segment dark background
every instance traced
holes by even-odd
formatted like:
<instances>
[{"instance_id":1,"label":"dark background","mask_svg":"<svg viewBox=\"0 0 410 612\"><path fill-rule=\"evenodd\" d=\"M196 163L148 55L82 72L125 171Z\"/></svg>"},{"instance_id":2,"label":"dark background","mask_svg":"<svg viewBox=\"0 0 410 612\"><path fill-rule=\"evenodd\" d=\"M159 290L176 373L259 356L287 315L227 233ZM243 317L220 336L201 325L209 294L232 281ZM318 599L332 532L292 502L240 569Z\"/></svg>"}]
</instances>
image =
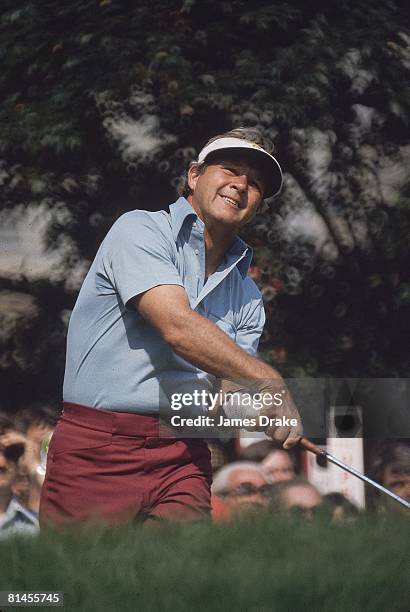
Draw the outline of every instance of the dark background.
<instances>
[{"instance_id":1,"label":"dark background","mask_svg":"<svg viewBox=\"0 0 410 612\"><path fill-rule=\"evenodd\" d=\"M237 126L258 126L273 142L286 176L284 193L244 231L244 238L256 248L252 275L263 291L268 320L260 346L262 355L288 377L334 377L393 378L409 376L409 168L410 148L408 123L410 52L409 24L404 2L382 0L334 1L181 1L121 2L117 0L56 2L3 2L0 11L0 91L0 189L2 222L17 211L23 220L27 210L38 207L47 220L45 246L54 258L52 273L36 275L17 270L3 271L0 280L0 403L8 411L15 411L28 399L61 402L66 326L82 279L106 231L120 214L133 208L160 209L175 200L179 178L210 136Z\"/></svg>"}]
</instances>

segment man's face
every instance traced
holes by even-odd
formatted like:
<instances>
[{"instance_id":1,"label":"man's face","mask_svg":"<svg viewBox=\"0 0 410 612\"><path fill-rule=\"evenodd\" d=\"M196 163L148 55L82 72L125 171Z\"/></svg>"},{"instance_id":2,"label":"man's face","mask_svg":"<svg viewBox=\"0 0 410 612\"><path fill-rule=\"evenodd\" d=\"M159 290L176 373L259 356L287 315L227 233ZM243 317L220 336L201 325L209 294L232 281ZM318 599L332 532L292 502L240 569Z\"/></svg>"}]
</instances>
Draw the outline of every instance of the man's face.
<instances>
[{"instance_id":1,"label":"man's face","mask_svg":"<svg viewBox=\"0 0 410 612\"><path fill-rule=\"evenodd\" d=\"M16 463L12 461L7 459L0 448L0 490L9 489L11 490L11 487L15 479L17 471L17 467Z\"/></svg>"},{"instance_id":2,"label":"man's face","mask_svg":"<svg viewBox=\"0 0 410 612\"><path fill-rule=\"evenodd\" d=\"M207 227L211 227L217 223L224 226L228 229L235 230L248 222L256 213L263 198L264 188L264 183L261 173L246 156L231 155L215 157L211 164L206 167L204 173L199 173L198 169L194 167L188 170L188 183L193 193L188 198L198 215L204 222Z\"/></svg>"},{"instance_id":3,"label":"man's face","mask_svg":"<svg viewBox=\"0 0 410 612\"><path fill-rule=\"evenodd\" d=\"M313 487L306 485L299 485L299 484L290 487L283 492L281 499L283 506L288 509L296 507L302 509L308 517L312 509L321 505L322 499L318 491Z\"/></svg>"},{"instance_id":4,"label":"man's face","mask_svg":"<svg viewBox=\"0 0 410 612\"><path fill-rule=\"evenodd\" d=\"M292 479L295 475L293 465L288 453L280 450L270 452L268 455L262 462L262 466L270 475L272 482L279 482Z\"/></svg>"},{"instance_id":5,"label":"man's face","mask_svg":"<svg viewBox=\"0 0 410 612\"><path fill-rule=\"evenodd\" d=\"M17 473L12 486L12 490L13 494L23 505L27 505L29 500L30 494L30 479L27 473L21 470L20 469Z\"/></svg>"},{"instance_id":6,"label":"man's face","mask_svg":"<svg viewBox=\"0 0 410 612\"><path fill-rule=\"evenodd\" d=\"M386 467L383 472L382 484L387 488L407 501L410 502L410 472L393 472L390 467ZM398 510L401 509L406 514L409 512L404 507L388 497L385 501L388 503L390 508Z\"/></svg>"},{"instance_id":7,"label":"man's face","mask_svg":"<svg viewBox=\"0 0 410 612\"><path fill-rule=\"evenodd\" d=\"M267 481L264 476L257 471L252 469L248 469L238 468L231 473L229 479L227 489L228 493L227 500L228 504L232 506L251 505L268 505L268 498L262 494L261 487L268 486Z\"/></svg>"}]
</instances>

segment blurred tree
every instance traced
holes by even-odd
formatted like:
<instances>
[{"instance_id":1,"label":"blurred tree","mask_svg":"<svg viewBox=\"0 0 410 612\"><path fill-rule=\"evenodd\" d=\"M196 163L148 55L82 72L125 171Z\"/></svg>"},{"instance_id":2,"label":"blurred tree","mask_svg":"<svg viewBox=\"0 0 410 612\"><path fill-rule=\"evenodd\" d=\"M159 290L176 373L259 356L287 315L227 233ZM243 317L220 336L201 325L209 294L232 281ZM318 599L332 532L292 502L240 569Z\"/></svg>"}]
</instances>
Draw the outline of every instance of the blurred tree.
<instances>
[{"instance_id":1,"label":"blurred tree","mask_svg":"<svg viewBox=\"0 0 410 612\"><path fill-rule=\"evenodd\" d=\"M0 310L5 310L2 337L5 357L0 364L1 387L8 385L11 404L30 396L58 399L61 392L65 327L82 279L103 235L118 215L132 208L160 209L175 199L179 178L209 136L236 125L259 126L273 142L286 173L286 190L265 215L259 215L244 235L256 248L253 274L263 291L269 317L261 346L264 355L289 375L401 376L408 374L409 244L409 186L407 177L410 155L408 131L410 48L405 3L395 0L284 1L174 0L132 3L116 0L79 0L64 4L49 0L40 3L3 1L0 15L1 63L0 85L4 96L0 111L0 179L3 211L36 207L50 213L45 246L60 258L50 275L37 280L27 275L0 278ZM29 315L8 317L20 293L22 305L32 303Z\"/></svg>"}]
</instances>

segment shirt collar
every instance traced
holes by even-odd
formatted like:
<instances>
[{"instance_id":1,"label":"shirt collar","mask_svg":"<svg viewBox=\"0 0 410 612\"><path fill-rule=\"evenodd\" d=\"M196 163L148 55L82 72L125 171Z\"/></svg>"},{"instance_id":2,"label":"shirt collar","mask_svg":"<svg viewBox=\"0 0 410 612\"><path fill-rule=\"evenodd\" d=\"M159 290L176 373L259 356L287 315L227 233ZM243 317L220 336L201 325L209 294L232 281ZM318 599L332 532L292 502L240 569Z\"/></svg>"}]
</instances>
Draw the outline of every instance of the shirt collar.
<instances>
[{"instance_id":1,"label":"shirt collar","mask_svg":"<svg viewBox=\"0 0 410 612\"><path fill-rule=\"evenodd\" d=\"M177 201L170 205L169 209L171 218L171 224L173 236L176 242L181 230L187 218L189 218L196 221L202 225L202 221L200 220L190 204L184 197L180 197ZM238 236L236 235L229 251L227 251L226 255L228 259L236 257L239 258L237 266L243 278L247 276L253 255L253 249Z\"/></svg>"},{"instance_id":2,"label":"shirt collar","mask_svg":"<svg viewBox=\"0 0 410 612\"><path fill-rule=\"evenodd\" d=\"M22 520L33 525L37 525L37 519L34 513L31 512L27 509L13 496L8 506L4 517L1 524L3 526L17 520Z\"/></svg>"},{"instance_id":3,"label":"shirt collar","mask_svg":"<svg viewBox=\"0 0 410 612\"><path fill-rule=\"evenodd\" d=\"M247 276L251 263L253 256L253 249L245 242L238 236L236 236L232 244L230 249L227 254L229 256L240 257L237 266L243 278Z\"/></svg>"},{"instance_id":4,"label":"shirt collar","mask_svg":"<svg viewBox=\"0 0 410 612\"><path fill-rule=\"evenodd\" d=\"M180 232L185 221L188 217L197 220L198 218L194 210L187 200L183 197L180 197L177 201L170 205L169 210L170 210L172 233L176 242Z\"/></svg>"}]
</instances>

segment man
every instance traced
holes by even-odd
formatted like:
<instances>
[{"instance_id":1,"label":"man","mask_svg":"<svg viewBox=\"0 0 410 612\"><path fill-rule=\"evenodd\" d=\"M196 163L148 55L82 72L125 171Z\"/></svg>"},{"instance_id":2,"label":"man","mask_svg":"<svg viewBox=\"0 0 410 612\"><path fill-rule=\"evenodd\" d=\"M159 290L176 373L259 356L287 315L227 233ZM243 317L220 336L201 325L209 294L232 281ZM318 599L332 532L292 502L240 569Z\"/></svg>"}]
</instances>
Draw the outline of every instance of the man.
<instances>
[{"instance_id":1,"label":"man","mask_svg":"<svg viewBox=\"0 0 410 612\"><path fill-rule=\"evenodd\" d=\"M373 455L371 462L371 474L374 479L385 487L406 500L410 502L410 444L408 440L387 442L378 452ZM408 512L405 507L386 495L378 495L377 498L383 510L394 511L401 511L408 517Z\"/></svg>"},{"instance_id":2,"label":"man","mask_svg":"<svg viewBox=\"0 0 410 612\"><path fill-rule=\"evenodd\" d=\"M300 477L292 478L294 479L278 482L272 485L271 494L274 508L281 510L288 510L296 508L302 511L306 517L312 518L313 510L321 506L323 501L320 493L312 484Z\"/></svg>"},{"instance_id":3,"label":"man","mask_svg":"<svg viewBox=\"0 0 410 612\"><path fill-rule=\"evenodd\" d=\"M13 495L12 489L17 475L17 463L23 449L18 444L7 448L0 447L0 539L6 536L18 533L30 534L38 531L38 520L36 514L30 511L21 504Z\"/></svg>"},{"instance_id":4,"label":"man","mask_svg":"<svg viewBox=\"0 0 410 612\"><path fill-rule=\"evenodd\" d=\"M45 455L42 450L53 430L56 420L55 412L51 407L40 404L33 404L19 412L15 419L15 428L13 423L2 432L0 432L0 444L6 448L19 445L22 450L22 454L19 460L19 471L14 486L17 492L21 489L25 496L27 492L27 478L29 482L29 498L27 502L30 511L38 514L41 488L44 480L45 470Z\"/></svg>"},{"instance_id":5,"label":"man","mask_svg":"<svg viewBox=\"0 0 410 612\"><path fill-rule=\"evenodd\" d=\"M171 205L169 213L134 210L117 220L103 242L84 282L70 320L64 386L64 411L51 441L39 515L43 522L79 521L95 516L114 522L141 519L193 520L209 515L211 471L208 448L203 440L159 433L159 416L169 414L173 396L177 393L189 398L202 391L210 393L220 379L224 390L246 386L254 390L286 391L279 373L254 357L264 322L261 294L247 274L252 255L250 248L236 236L239 229L253 218L265 198L275 195L281 189L282 175L278 162L264 149L261 135L254 130L238 129L214 138L201 151L197 161L190 165L187 175L185 196ZM298 442L300 431L297 411L287 393L278 414L294 418L293 422L274 423L266 430L288 448ZM195 405L191 403L191 415L207 415L207 405ZM264 407L263 412L276 415L277 407ZM231 414L247 412L239 407L231 406Z\"/></svg>"},{"instance_id":6,"label":"man","mask_svg":"<svg viewBox=\"0 0 410 612\"><path fill-rule=\"evenodd\" d=\"M281 449L274 449L267 455L261 463L262 466L269 475L272 483L290 480L295 477L295 472L292 460L288 452Z\"/></svg>"},{"instance_id":7,"label":"man","mask_svg":"<svg viewBox=\"0 0 410 612\"><path fill-rule=\"evenodd\" d=\"M218 521L221 514L221 507L218 503L222 500L223 506L227 511L227 515L222 515L224 520L237 516L249 510L253 510L268 506L271 486L267 475L257 462L238 461L224 466L218 471L214 479L212 486L213 499L212 503L214 520Z\"/></svg>"},{"instance_id":8,"label":"man","mask_svg":"<svg viewBox=\"0 0 410 612\"><path fill-rule=\"evenodd\" d=\"M331 492L323 495L323 501L324 505L330 512L333 521L337 522L350 521L358 517L361 512L357 506L344 495L338 491L336 492Z\"/></svg>"},{"instance_id":9,"label":"man","mask_svg":"<svg viewBox=\"0 0 410 612\"><path fill-rule=\"evenodd\" d=\"M12 486L12 491L13 495L19 502L24 507L33 512L38 512L38 508L31 508L31 481L27 471L19 467Z\"/></svg>"}]
</instances>

